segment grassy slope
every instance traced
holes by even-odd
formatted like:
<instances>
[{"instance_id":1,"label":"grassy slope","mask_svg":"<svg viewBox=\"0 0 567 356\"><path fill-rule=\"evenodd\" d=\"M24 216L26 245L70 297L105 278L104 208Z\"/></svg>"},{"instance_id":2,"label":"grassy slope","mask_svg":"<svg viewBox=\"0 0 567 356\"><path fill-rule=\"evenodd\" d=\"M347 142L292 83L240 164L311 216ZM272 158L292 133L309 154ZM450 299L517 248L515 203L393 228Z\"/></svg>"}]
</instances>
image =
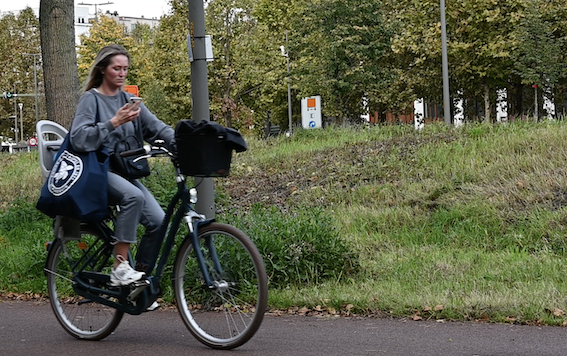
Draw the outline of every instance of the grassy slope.
<instances>
[{"instance_id":1,"label":"grassy slope","mask_svg":"<svg viewBox=\"0 0 567 356\"><path fill-rule=\"evenodd\" d=\"M324 132L303 132L289 141L283 138L275 142L256 142L248 153L237 156L235 178L224 183L229 195L244 197L234 203L259 201L292 210L298 206L323 207L340 231L340 236L358 253L361 270L356 275L305 287L284 289L272 293L272 304L326 305L336 308L351 304L359 310L380 311L398 315L417 315L424 317L506 320L530 322L562 323L566 304L565 229L567 225L565 205L567 186L565 170L567 129L564 123L529 124L517 123L509 126L473 126L451 131L443 126L428 126L424 132L414 132L411 128L379 127L362 130L328 130ZM247 180L258 192L239 193Z\"/></svg>"},{"instance_id":2,"label":"grassy slope","mask_svg":"<svg viewBox=\"0 0 567 356\"><path fill-rule=\"evenodd\" d=\"M536 124L520 123L496 126L472 126L451 130L443 126L429 125L423 132L416 132L410 127L374 127L366 129L331 129L299 132L291 138L282 137L265 141L249 140L250 151L234 156L231 178L217 181L219 194L218 219L233 222L254 237L264 254L274 282L270 297L270 305L279 309L294 306L321 307L328 311L345 310L427 318L449 318L560 324L564 322L563 310L567 310L566 258L567 198L566 157L567 123L558 122ZM41 259L40 247L49 234L48 222L27 207L26 220L12 209L0 218L0 262L9 268L0 273L0 290L44 292L42 285L25 282L40 270L32 260ZM33 200L40 184L32 155L10 156L3 154L0 158L0 202L5 210L14 197L23 200ZM353 261L339 271L327 271L339 257L329 252L346 245ZM13 179L15 172L25 172L22 179ZM24 267L17 267L17 259L25 261Z\"/></svg>"}]
</instances>

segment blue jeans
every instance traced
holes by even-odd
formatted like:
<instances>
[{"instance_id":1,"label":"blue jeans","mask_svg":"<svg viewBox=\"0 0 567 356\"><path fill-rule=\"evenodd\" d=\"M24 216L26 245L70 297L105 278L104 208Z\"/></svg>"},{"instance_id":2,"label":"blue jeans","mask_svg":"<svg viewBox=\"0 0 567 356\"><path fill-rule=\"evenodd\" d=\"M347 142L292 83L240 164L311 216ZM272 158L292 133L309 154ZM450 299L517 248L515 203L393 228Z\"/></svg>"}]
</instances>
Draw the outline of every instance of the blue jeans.
<instances>
[{"instance_id":1,"label":"blue jeans","mask_svg":"<svg viewBox=\"0 0 567 356\"><path fill-rule=\"evenodd\" d=\"M137 180L130 181L110 171L108 173L108 192L109 204L117 205L121 208L117 215L115 225L115 237L119 242L130 243L137 243L137 228L140 223L145 227L145 232L140 243L136 257L137 265L139 264L147 266L150 262L148 256L161 246L161 242L158 238L160 228L164 218L165 214L162 208L150 192Z\"/></svg>"}]
</instances>

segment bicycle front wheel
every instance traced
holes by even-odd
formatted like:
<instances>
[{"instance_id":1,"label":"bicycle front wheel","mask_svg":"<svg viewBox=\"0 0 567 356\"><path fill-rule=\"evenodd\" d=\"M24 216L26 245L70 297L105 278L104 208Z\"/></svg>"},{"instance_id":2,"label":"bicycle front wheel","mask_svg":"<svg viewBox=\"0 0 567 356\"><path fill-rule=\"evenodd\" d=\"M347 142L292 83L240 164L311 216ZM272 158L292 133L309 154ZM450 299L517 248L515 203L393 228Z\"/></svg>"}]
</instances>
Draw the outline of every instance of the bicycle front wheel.
<instances>
[{"instance_id":1,"label":"bicycle front wheel","mask_svg":"<svg viewBox=\"0 0 567 356\"><path fill-rule=\"evenodd\" d=\"M80 240L66 240L56 239L51 246L47 259L46 269L48 293L51 305L59 323L69 334L79 339L94 340L100 340L112 333L122 319L124 312L96 303L77 294L73 288L73 277L74 273L72 264L81 264L94 255L96 251L105 251L101 247L104 243L98 233L82 227ZM99 258L92 258L83 271L104 273L110 274L112 260L103 255Z\"/></svg>"},{"instance_id":2,"label":"bicycle front wheel","mask_svg":"<svg viewBox=\"0 0 567 356\"><path fill-rule=\"evenodd\" d=\"M218 223L212 223L199 229L198 237L206 268L212 281L212 286L208 286L199 266L191 240L188 236L179 249L175 262L173 283L178 308L185 324L194 337L204 344L217 349L232 349L245 343L253 336L261 324L267 304L268 293L266 272L263 261L257 249L252 242L244 233L232 226Z\"/></svg>"}]
</instances>

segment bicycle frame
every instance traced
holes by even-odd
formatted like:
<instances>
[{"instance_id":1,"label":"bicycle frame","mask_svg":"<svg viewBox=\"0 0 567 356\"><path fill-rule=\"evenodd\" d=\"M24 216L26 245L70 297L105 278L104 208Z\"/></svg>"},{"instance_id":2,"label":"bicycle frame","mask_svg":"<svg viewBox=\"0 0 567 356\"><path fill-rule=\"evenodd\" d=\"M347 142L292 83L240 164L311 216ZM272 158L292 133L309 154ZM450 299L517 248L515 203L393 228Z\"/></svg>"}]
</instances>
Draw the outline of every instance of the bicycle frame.
<instances>
[{"instance_id":1,"label":"bicycle frame","mask_svg":"<svg viewBox=\"0 0 567 356\"><path fill-rule=\"evenodd\" d=\"M187 187L185 178L176 167L177 179L177 191L171 200L165 212L165 216L159 231L158 240L162 250L157 249L151 258L147 270L149 286L141 291L134 304L129 296L132 291L129 287L107 287L111 277L107 274L82 270L88 266L95 266L101 261L106 265L113 251L112 229L104 222L90 224L104 239L102 246L89 246L84 255L76 262L68 261L74 273L73 279L75 293L87 298L87 302L94 301L134 315L144 312L147 305L156 300L161 290L161 281L175 241L175 237L182 222L186 223L190 232L188 236L191 240L199 266L206 284L211 289L218 287L211 279L205 264L198 237L199 227L209 224L215 219L206 219L194 210L194 204L197 200L192 200L190 191ZM207 237L205 242L217 273L222 273L222 268L211 237ZM158 262L154 274L152 275L156 262Z\"/></svg>"}]
</instances>

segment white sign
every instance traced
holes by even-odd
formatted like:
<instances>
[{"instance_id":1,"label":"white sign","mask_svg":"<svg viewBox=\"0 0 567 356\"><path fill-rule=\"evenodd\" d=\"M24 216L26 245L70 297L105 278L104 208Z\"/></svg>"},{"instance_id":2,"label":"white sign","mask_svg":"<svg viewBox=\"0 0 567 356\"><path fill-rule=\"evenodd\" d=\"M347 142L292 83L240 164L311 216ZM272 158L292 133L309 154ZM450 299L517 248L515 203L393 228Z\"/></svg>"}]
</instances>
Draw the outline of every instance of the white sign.
<instances>
[{"instance_id":1,"label":"white sign","mask_svg":"<svg viewBox=\"0 0 567 356\"><path fill-rule=\"evenodd\" d=\"M420 130L424 128L425 119L425 115L424 102L423 98L420 98L414 101L414 126L416 130Z\"/></svg>"},{"instance_id":2,"label":"white sign","mask_svg":"<svg viewBox=\"0 0 567 356\"><path fill-rule=\"evenodd\" d=\"M321 100L320 96L311 96L313 97L302 98L301 102L302 122L302 127L306 129L317 128L322 128L321 109Z\"/></svg>"},{"instance_id":3,"label":"white sign","mask_svg":"<svg viewBox=\"0 0 567 356\"><path fill-rule=\"evenodd\" d=\"M29 146L37 146L38 143L36 138L34 137L30 137L32 138L29 138L28 142Z\"/></svg>"},{"instance_id":4,"label":"white sign","mask_svg":"<svg viewBox=\"0 0 567 356\"><path fill-rule=\"evenodd\" d=\"M496 118L497 122L500 122L507 121L508 111L507 94L507 90L505 89L498 89L497 91L496 108Z\"/></svg>"}]
</instances>

